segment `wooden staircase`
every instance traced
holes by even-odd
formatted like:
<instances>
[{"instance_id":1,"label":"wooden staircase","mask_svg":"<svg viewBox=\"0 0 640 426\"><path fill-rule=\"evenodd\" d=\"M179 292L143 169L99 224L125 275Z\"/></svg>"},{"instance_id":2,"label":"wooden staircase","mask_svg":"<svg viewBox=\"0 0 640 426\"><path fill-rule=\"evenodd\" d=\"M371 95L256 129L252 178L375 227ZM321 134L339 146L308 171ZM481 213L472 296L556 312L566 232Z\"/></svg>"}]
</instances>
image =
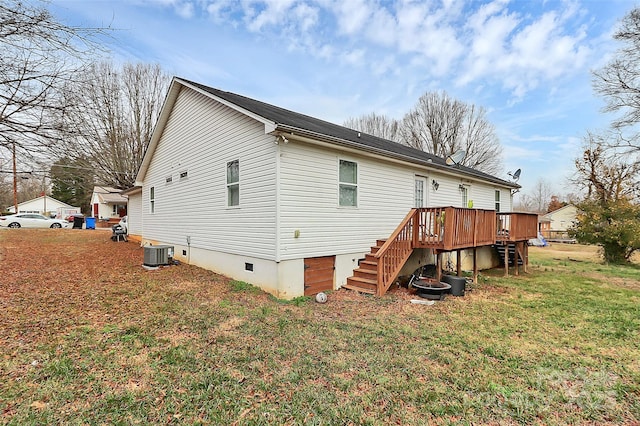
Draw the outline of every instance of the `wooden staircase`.
<instances>
[{"instance_id":1,"label":"wooden staircase","mask_svg":"<svg viewBox=\"0 0 640 426\"><path fill-rule=\"evenodd\" d=\"M488 210L446 207L412 208L403 220L386 240L377 240L376 244L354 270L353 276L347 278L347 283L342 287L364 293L383 296L395 281L402 268L415 248L426 248L434 250L437 255L436 269L441 271L440 256L442 252L458 251L462 249L494 245L498 242L515 244L517 254L524 260L524 267L526 272L527 247L526 241L537 236L537 215L522 213L497 213L493 210ZM474 276L477 275L475 253L474 249ZM508 274L508 264L504 272Z\"/></svg>"},{"instance_id":2,"label":"wooden staircase","mask_svg":"<svg viewBox=\"0 0 640 426\"><path fill-rule=\"evenodd\" d=\"M360 261L358 268L354 269L354 276L347 278L347 284L342 287L362 293L371 294L376 294L378 287L378 259L374 256L387 240L376 240L376 246L371 246L371 251L365 255L365 259Z\"/></svg>"}]
</instances>

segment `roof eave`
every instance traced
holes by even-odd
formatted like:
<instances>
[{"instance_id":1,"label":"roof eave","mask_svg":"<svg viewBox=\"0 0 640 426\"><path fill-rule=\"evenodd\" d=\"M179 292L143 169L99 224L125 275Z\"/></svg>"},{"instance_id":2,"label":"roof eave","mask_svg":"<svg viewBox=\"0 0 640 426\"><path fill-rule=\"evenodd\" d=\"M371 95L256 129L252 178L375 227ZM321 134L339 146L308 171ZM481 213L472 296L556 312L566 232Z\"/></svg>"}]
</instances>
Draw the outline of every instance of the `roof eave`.
<instances>
[{"instance_id":1,"label":"roof eave","mask_svg":"<svg viewBox=\"0 0 640 426\"><path fill-rule=\"evenodd\" d=\"M466 178L483 181L488 181L512 189L520 189L521 185L496 178L490 178L476 175L454 167L446 165L442 165L432 161L416 159L416 158L365 145L346 139L339 138L313 132L303 129L288 125L277 124L276 131L283 132L295 136L296 134L334 145L339 145L355 149L358 151L364 151L385 157L394 158L409 163L433 168L448 174L459 175L464 175Z\"/></svg>"}]
</instances>

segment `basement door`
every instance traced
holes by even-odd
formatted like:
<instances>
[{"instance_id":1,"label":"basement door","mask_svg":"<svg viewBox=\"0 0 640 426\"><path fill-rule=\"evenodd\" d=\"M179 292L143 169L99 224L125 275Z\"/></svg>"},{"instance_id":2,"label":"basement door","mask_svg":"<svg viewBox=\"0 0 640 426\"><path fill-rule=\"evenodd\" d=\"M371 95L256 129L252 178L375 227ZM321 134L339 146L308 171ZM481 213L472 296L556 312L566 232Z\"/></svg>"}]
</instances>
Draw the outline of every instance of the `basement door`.
<instances>
[{"instance_id":1,"label":"basement door","mask_svg":"<svg viewBox=\"0 0 640 426\"><path fill-rule=\"evenodd\" d=\"M334 288L335 256L329 256L325 257L304 258L304 295L307 296L314 295L320 292L325 291L333 290Z\"/></svg>"}]
</instances>

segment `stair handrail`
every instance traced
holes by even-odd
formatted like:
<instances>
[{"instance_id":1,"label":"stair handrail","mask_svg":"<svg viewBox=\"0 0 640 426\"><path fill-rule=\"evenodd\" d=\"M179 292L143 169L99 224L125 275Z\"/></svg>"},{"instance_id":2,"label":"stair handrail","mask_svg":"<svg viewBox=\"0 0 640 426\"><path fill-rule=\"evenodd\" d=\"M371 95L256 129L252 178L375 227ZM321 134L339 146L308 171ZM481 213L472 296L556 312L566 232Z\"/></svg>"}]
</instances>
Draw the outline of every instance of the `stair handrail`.
<instances>
[{"instance_id":1,"label":"stair handrail","mask_svg":"<svg viewBox=\"0 0 640 426\"><path fill-rule=\"evenodd\" d=\"M419 210L413 207L386 241L374 255L377 260L377 295L382 296L390 286L393 280L402 267L407 256L410 255L415 244L414 240L417 236L415 219ZM408 246L408 250L401 250L401 255L395 257L396 261L395 264L387 265L389 258L387 254L394 246L399 246L400 242L398 240L405 230L404 237L401 241L409 242Z\"/></svg>"}]
</instances>

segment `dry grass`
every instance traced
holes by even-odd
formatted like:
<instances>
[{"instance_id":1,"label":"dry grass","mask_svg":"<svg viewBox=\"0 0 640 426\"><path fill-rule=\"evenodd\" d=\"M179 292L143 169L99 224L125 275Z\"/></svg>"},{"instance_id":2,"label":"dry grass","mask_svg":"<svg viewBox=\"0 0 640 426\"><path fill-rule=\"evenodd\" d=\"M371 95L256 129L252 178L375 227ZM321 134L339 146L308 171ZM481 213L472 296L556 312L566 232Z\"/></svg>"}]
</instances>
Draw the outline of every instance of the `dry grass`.
<instances>
[{"instance_id":1,"label":"dry grass","mask_svg":"<svg viewBox=\"0 0 640 426\"><path fill-rule=\"evenodd\" d=\"M185 264L149 272L141 268L142 249L133 243L111 243L108 232L76 230L0 230L0 348L0 424L347 424L636 424L640 419L640 309L640 270L634 266L614 267L593 261L593 249L575 245L531 250L531 274L502 278L502 269L485 273L463 298L450 297L432 306L410 305L414 293L400 288L379 299L341 290L330 294L328 304L320 305L303 298L290 302L279 301L252 287Z\"/></svg>"}]
</instances>

